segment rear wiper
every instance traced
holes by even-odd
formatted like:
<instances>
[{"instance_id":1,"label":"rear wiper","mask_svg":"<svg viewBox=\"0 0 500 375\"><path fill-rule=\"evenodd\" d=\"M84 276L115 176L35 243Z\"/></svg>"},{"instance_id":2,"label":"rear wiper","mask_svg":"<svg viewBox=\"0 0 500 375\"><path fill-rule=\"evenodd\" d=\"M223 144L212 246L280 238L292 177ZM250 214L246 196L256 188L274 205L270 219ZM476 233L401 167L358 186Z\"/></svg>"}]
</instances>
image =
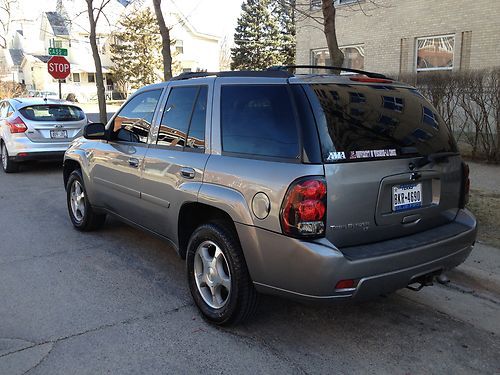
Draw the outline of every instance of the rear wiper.
<instances>
[{"instance_id":1,"label":"rear wiper","mask_svg":"<svg viewBox=\"0 0 500 375\"><path fill-rule=\"evenodd\" d=\"M431 163L437 163L443 161L447 161L449 157L458 155L458 153L456 152L440 152L436 153L432 153L428 155L422 157L417 163L417 167L419 167L419 168Z\"/></svg>"}]
</instances>

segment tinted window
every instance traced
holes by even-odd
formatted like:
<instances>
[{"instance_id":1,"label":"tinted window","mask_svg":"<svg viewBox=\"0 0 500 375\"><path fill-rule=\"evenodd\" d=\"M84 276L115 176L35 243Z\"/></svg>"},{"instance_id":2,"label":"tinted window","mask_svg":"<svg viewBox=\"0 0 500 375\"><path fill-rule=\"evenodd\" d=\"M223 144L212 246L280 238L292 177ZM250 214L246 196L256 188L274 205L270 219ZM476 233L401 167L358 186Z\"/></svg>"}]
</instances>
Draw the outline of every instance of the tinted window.
<instances>
[{"instance_id":1,"label":"tinted window","mask_svg":"<svg viewBox=\"0 0 500 375\"><path fill-rule=\"evenodd\" d=\"M207 98L207 94L208 90L206 86L202 86L200 90L193 113L187 139L186 147L195 149L199 149L203 150L205 147L205 130L206 120Z\"/></svg>"},{"instance_id":2,"label":"tinted window","mask_svg":"<svg viewBox=\"0 0 500 375\"><path fill-rule=\"evenodd\" d=\"M349 88L336 84L312 84L304 86L316 111L324 162L408 156L413 155L426 155L439 152L457 152L456 144L448 129L437 112L427 100L410 89L394 87L389 97L381 90L374 90L372 86L359 85Z\"/></svg>"},{"instance_id":3,"label":"tinted window","mask_svg":"<svg viewBox=\"0 0 500 375\"><path fill-rule=\"evenodd\" d=\"M0 118L4 118L7 117L8 105L7 101L2 103L0 103Z\"/></svg>"},{"instance_id":4,"label":"tinted window","mask_svg":"<svg viewBox=\"0 0 500 375\"><path fill-rule=\"evenodd\" d=\"M293 109L286 85L226 85L221 88L221 113L222 145L223 151L255 155L288 158L297 158L299 154L299 149L296 123L293 113Z\"/></svg>"},{"instance_id":5,"label":"tinted window","mask_svg":"<svg viewBox=\"0 0 500 375\"><path fill-rule=\"evenodd\" d=\"M162 145L169 146L184 147L193 109L199 90L199 86L190 86L188 87L175 87L171 89L165 108L161 121L157 142L157 144Z\"/></svg>"},{"instance_id":6,"label":"tinted window","mask_svg":"<svg viewBox=\"0 0 500 375\"><path fill-rule=\"evenodd\" d=\"M117 140L132 142L147 143L148 136L150 131L151 125L155 110L161 94L161 90L151 90L139 94L133 97L120 111L111 125L111 138Z\"/></svg>"},{"instance_id":7,"label":"tinted window","mask_svg":"<svg viewBox=\"0 0 500 375\"><path fill-rule=\"evenodd\" d=\"M27 119L33 121L53 122L56 121L82 121L85 117L84 112L79 108L74 106L66 105L54 105L34 105L25 107L20 109L19 112Z\"/></svg>"}]
</instances>

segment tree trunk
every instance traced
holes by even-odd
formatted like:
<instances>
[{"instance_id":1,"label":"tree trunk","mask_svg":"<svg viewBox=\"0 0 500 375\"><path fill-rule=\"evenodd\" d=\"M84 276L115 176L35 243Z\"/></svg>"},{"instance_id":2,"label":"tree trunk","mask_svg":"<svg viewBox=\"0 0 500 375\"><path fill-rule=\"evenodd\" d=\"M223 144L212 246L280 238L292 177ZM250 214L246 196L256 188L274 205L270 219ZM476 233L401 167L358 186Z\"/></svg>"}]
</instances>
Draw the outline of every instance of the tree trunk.
<instances>
[{"instance_id":1,"label":"tree trunk","mask_svg":"<svg viewBox=\"0 0 500 375\"><path fill-rule=\"evenodd\" d=\"M324 33L326 37L330 58L333 66L340 67L342 66L344 60L344 56L339 48L336 33L336 27L335 20L336 10L332 0L322 0L322 9L324 21Z\"/></svg>"},{"instance_id":2,"label":"tree trunk","mask_svg":"<svg viewBox=\"0 0 500 375\"><path fill-rule=\"evenodd\" d=\"M97 45L96 38L96 21L94 17L93 10L93 0L86 0L87 4L89 21L90 25L90 34L89 39L91 47L96 70L96 84L98 101L100 122L106 124L107 120L106 106L105 91L103 79L102 65Z\"/></svg>"},{"instance_id":3,"label":"tree trunk","mask_svg":"<svg viewBox=\"0 0 500 375\"><path fill-rule=\"evenodd\" d=\"M161 0L153 0L154 7L157 20L162 40L162 53L163 59L164 81L166 81L172 78L172 59L170 47L171 42L169 30L165 23L163 15L161 9Z\"/></svg>"}]
</instances>

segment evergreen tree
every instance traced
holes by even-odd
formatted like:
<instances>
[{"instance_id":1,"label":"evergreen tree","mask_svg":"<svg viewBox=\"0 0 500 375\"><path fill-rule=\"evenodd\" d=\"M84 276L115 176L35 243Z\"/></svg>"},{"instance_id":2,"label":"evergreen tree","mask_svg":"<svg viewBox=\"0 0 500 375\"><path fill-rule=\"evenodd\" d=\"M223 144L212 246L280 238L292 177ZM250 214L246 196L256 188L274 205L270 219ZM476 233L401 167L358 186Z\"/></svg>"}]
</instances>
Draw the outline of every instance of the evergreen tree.
<instances>
[{"instance_id":1,"label":"evergreen tree","mask_svg":"<svg viewBox=\"0 0 500 375\"><path fill-rule=\"evenodd\" d=\"M280 48L281 40L279 27L275 17L270 14L270 0L245 0L242 5L242 12L239 18L234 37L235 47L231 49L232 60L231 69L238 70L251 69L262 70L274 65L280 64L281 60L281 52Z\"/></svg>"},{"instance_id":2,"label":"evergreen tree","mask_svg":"<svg viewBox=\"0 0 500 375\"><path fill-rule=\"evenodd\" d=\"M162 68L161 43L162 43L156 18L148 7L144 10L138 11L119 20L120 29L124 31L115 33L115 40L111 47L112 58L114 62L112 73L117 82L127 83L133 88L138 88L142 86L160 81Z\"/></svg>"},{"instance_id":3,"label":"evergreen tree","mask_svg":"<svg viewBox=\"0 0 500 375\"><path fill-rule=\"evenodd\" d=\"M271 9L272 15L276 18L280 32L280 42L279 47L281 55L281 59L280 64L285 65L292 65L295 63L296 41L296 28L295 24L296 20L295 18L296 12L295 8L296 6L296 0L273 0L271 3Z\"/></svg>"}]
</instances>

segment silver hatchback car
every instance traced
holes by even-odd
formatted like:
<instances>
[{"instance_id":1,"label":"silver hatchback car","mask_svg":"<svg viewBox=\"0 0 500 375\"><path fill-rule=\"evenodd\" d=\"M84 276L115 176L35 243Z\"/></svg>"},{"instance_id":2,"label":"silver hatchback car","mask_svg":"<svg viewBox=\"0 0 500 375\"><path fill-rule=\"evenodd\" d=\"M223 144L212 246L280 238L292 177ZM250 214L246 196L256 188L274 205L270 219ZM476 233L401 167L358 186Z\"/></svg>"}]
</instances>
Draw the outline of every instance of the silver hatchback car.
<instances>
[{"instance_id":1,"label":"silver hatchback car","mask_svg":"<svg viewBox=\"0 0 500 375\"><path fill-rule=\"evenodd\" d=\"M20 162L31 160L42 160L58 158L62 160L63 156L71 141L82 134L83 128L87 123L87 118L82 109L72 103L53 99L31 98L15 98L6 100L0 102L0 152L3 170L8 173L17 171Z\"/></svg>"},{"instance_id":2,"label":"silver hatchback car","mask_svg":"<svg viewBox=\"0 0 500 375\"><path fill-rule=\"evenodd\" d=\"M411 86L368 72L351 76L325 75L296 75L280 70L259 72L233 72L184 74L171 81L142 88L129 99L107 124L88 124L82 137L72 143L65 156L64 173L69 217L78 230L91 230L103 224L107 213L168 240L186 261L188 283L194 300L205 318L217 325L244 321L254 310L259 292L315 301L332 301L371 298L409 286L415 289L431 284L435 276L462 263L470 253L476 237L476 219L465 207L469 188L468 168L459 155L455 141L435 108Z\"/></svg>"}]
</instances>

